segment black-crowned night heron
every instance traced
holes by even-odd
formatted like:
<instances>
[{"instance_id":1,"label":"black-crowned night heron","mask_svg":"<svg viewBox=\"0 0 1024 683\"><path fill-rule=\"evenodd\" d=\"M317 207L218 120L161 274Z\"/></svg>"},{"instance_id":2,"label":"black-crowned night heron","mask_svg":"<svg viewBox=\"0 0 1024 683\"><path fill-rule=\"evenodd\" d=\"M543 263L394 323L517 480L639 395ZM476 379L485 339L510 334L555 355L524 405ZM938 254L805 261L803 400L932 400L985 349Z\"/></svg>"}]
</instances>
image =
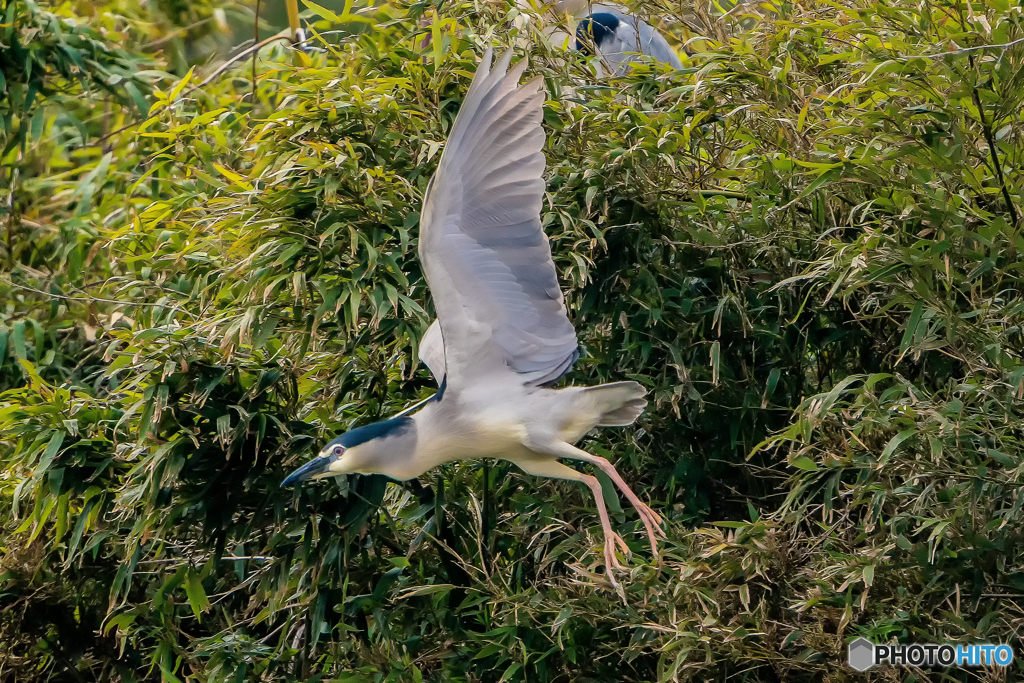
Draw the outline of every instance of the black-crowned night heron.
<instances>
[{"instance_id":1,"label":"black-crowned night heron","mask_svg":"<svg viewBox=\"0 0 1024 683\"><path fill-rule=\"evenodd\" d=\"M592 47L596 47L598 54L615 75L621 75L644 54L679 70L683 66L679 56L659 31L624 7L613 3L582 0L515 0L520 12L514 22L521 30L525 28L531 14L539 11L542 19L553 19L558 23L545 26L541 29L552 45L579 50L593 55ZM571 36L563 30L562 16L577 19L575 35ZM604 76L603 68L598 66L598 75Z\"/></svg>"},{"instance_id":2,"label":"black-crowned night heron","mask_svg":"<svg viewBox=\"0 0 1024 683\"><path fill-rule=\"evenodd\" d=\"M646 55L680 70L683 66L678 55L663 36L652 26L641 19L610 5L593 6L595 11L580 21L577 27L575 45L576 49L586 54L592 54L591 46L595 47L598 54L615 75L623 75L639 55Z\"/></svg>"},{"instance_id":3,"label":"black-crowned night heron","mask_svg":"<svg viewBox=\"0 0 1024 683\"><path fill-rule=\"evenodd\" d=\"M628 546L611 528L599 479L559 463L560 458L585 461L603 470L637 510L655 553L662 519L633 493L611 463L572 445L595 427L632 425L646 405L643 386L631 381L588 387L549 388L579 357L575 331L568 318L540 216L545 185L543 181L542 79L517 86L527 60L508 73L511 50L490 70L492 51L488 49L458 114L435 175L428 186L420 223L419 255L438 315L423 340L420 354L439 382L439 392L415 412L354 429L329 442L317 457L289 475L282 485L348 473L381 474L400 480L412 479L443 463L462 459L497 458L512 462L531 475L580 481L592 490L604 533L604 561L609 576L621 566L615 554L616 544L628 555Z\"/></svg>"}]
</instances>

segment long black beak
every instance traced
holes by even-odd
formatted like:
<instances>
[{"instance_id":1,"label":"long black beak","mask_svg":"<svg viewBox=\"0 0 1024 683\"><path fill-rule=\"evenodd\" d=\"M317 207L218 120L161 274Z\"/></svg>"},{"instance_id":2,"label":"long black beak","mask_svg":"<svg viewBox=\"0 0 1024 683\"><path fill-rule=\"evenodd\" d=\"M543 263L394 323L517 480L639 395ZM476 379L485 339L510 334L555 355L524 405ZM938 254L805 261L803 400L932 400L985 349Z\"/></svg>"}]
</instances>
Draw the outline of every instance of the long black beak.
<instances>
[{"instance_id":1,"label":"long black beak","mask_svg":"<svg viewBox=\"0 0 1024 683\"><path fill-rule=\"evenodd\" d=\"M327 456L319 456L301 466L286 477L281 484L282 487L287 487L314 477L327 472L330 465L335 459L331 454Z\"/></svg>"}]
</instances>

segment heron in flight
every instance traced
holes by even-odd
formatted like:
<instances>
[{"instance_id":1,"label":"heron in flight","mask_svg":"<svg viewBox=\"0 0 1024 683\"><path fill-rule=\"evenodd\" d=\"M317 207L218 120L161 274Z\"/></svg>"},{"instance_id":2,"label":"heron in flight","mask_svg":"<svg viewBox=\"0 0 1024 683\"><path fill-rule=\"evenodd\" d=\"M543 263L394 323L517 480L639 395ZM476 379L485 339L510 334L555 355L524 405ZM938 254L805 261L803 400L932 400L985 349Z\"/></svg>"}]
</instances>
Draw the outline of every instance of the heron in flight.
<instances>
[{"instance_id":1,"label":"heron in flight","mask_svg":"<svg viewBox=\"0 0 1024 683\"><path fill-rule=\"evenodd\" d=\"M491 69L492 53L487 49L458 115L435 174L427 188L421 219L418 252L438 317L424 336L420 354L440 386L433 398L392 418L348 431L328 443L317 457L290 474L281 485L349 473L382 474L401 481L414 478L441 464L462 459L497 458L512 462L531 475L580 481L592 490L604 533L604 564L614 586L613 569L623 569L616 556L616 546L628 556L629 546L612 530L599 479L567 466L560 459L580 460L598 467L614 482L638 512L656 555L658 537L664 537L660 516L638 498L608 461L572 445L597 426L632 425L646 405L644 387L631 381L588 387L551 388L579 357L576 333L568 318L540 215L544 189L542 107L545 99L540 78L518 86L526 59L509 72L511 49Z\"/></svg>"}]
</instances>

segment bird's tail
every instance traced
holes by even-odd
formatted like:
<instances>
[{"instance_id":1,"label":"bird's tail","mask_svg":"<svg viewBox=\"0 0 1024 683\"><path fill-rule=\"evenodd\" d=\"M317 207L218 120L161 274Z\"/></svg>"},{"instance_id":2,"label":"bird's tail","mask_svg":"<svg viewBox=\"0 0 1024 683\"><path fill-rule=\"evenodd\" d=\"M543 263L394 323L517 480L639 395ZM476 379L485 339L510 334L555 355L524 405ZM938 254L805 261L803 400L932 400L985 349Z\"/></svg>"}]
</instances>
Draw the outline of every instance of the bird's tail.
<instances>
[{"instance_id":1,"label":"bird's tail","mask_svg":"<svg viewBox=\"0 0 1024 683\"><path fill-rule=\"evenodd\" d=\"M584 395L593 405L600 416L596 426L626 426L632 424L643 411L647 403L645 399L646 391L643 386L634 381L624 381L583 388Z\"/></svg>"}]
</instances>

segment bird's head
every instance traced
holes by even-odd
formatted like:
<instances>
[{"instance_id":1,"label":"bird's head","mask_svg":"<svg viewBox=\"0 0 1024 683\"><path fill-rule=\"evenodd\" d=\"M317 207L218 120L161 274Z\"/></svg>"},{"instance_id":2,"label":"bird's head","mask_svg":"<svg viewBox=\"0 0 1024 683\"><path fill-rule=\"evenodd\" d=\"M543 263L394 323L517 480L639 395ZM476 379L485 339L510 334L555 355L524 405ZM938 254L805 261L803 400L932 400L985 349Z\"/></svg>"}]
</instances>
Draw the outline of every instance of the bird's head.
<instances>
[{"instance_id":1,"label":"bird's head","mask_svg":"<svg viewBox=\"0 0 1024 683\"><path fill-rule=\"evenodd\" d=\"M289 486L308 480L353 473L368 474L381 473L386 475L387 461L399 451L404 451L409 446L403 442L411 435L414 439L412 419L404 416L375 423L354 429L335 438L320 451L317 457L295 470L282 482L282 486Z\"/></svg>"},{"instance_id":2,"label":"bird's head","mask_svg":"<svg viewBox=\"0 0 1024 683\"><path fill-rule=\"evenodd\" d=\"M575 45L576 49L584 54L591 55L592 53L590 46L594 45L600 48L614 33L618 29L620 22L617 17L609 13L596 13L580 21L577 27Z\"/></svg>"}]
</instances>

